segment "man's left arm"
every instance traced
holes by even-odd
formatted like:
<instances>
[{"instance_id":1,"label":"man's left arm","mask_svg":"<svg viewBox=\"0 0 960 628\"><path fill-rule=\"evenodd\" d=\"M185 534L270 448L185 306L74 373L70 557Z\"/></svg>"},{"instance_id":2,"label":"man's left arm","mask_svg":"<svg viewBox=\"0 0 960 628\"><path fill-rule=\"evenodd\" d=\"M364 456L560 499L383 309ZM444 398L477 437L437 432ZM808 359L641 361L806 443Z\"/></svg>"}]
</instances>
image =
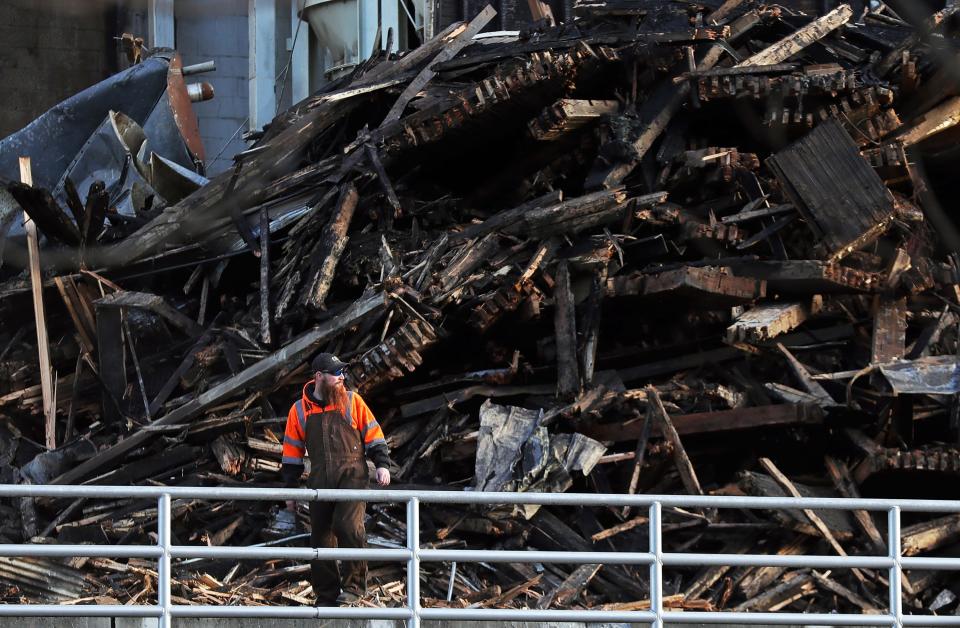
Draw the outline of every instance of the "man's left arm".
<instances>
[{"instance_id":1,"label":"man's left arm","mask_svg":"<svg viewBox=\"0 0 960 628\"><path fill-rule=\"evenodd\" d=\"M357 419L357 424L363 440L365 453L375 464L377 481L382 487L390 484L390 462L389 451L383 431L372 412L359 394L354 393L354 415Z\"/></svg>"}]
</instances>

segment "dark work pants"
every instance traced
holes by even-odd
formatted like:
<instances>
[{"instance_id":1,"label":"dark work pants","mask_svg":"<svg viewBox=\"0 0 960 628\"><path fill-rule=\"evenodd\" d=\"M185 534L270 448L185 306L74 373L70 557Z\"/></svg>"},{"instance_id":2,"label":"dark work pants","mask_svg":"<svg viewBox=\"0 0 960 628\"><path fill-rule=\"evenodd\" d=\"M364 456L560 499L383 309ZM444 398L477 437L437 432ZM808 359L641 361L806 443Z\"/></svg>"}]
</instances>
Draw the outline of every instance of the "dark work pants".
<instances>
[{"instance_id":1,"label":"dark work pants","mask_svg":"<svg viewBox=\"0 0 960 628\"><path fill-rule=\"evenodd\" d=\"M365 548L365 530L364 525L365 503L359 502L310 502L311 534L311 546L321 548ZM367 563L363 561L343 561L342 575L336 560L313 560L311 564L311 580L316 599L316 604L320 606L333 606L341 590L358 595L366 594Z\"/></svg>"}]
</instances>

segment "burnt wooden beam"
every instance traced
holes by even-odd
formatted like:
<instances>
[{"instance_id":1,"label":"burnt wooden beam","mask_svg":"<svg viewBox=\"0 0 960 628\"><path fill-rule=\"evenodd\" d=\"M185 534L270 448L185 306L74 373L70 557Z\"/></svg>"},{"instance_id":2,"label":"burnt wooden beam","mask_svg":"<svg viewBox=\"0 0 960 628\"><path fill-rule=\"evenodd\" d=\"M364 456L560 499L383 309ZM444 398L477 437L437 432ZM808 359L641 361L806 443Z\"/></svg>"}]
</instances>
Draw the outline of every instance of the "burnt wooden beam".
<instances>
[{"instance_id":1,"label":"burnt wooden beam","mask_svg":"<svg viewBox=\"0 0 960 628\"><path fill-rule=\"evenodd\" d=\"M727 328L726 337L728 342L736 342L759 343L786 333L799 326L813 314L817 313L822 308L822 299L815 295L810 304L804 303L766 303L755 306L742 314Z\"/></svg>"},{"instance_id":2,"label":"burnt wooden beam","mask_svg":"<svg viewBox=\"0 0 960 628\"><path fill-rule=\"evenodd\" d=\"M343 187L332 215L330 219L324 227L320 240L311 254L311 260L316 269L306 284L303 302L315 308L323 308L334 278L336 268L349 240L347 233L359 200L359 193L355 185L351 182Z\"/></svg>"},{"instance_id":3,"label":"burnt wooden beam","mask_svg":"<svg viewBox=\"0 0 960 628\"><path fill-rule=\"evenodd\" d=\"M162 296L146 293L122 290L118 290L99 299L95 303L98 309L105 308L134 308L147 310L166 320L189 336L196 337L203 333L203 328L197 323L166 302Z\"/></svg>"},{"instance_id":4,"label":"burnt wooden beam","mask_svg":"<svg viewBox=\"0 0 960 628\"><path fill-rule=\"evenodd\" d=\"M814 425L821 424L823 420L823 412L814 404L776 404L767 406L740 408L672 416L671 419L679 435L694 435L763 428L778 428L794 425ZM590 424L579 426L579 431L585 435L603 442L617 442L635 440L642 437L644 428L642 421L635 421L630 423ZM662 436L659 426L654 425L652 436Z\"/></svg>"},{"instance_id":5,"label":"burnt wooden beam","mask_svg":"<svg viewBox=\"0 0 960 628\"><path fill-rule=\"evenodd\" d=\"M834 550L841 556L847 556L845 549L841 546L827 525L819 515L810 509L802 509L803 513ZM770 459L762 457L758 460L761 465L773 478L791 497L800 498L801 494L793 484L776 466ZM853 573L861 581L865 580L863 574L857 569L852 569Z\"/></svg>"},{"instance_id":6,"label":"burnt wooden beam","mask_svg":"<svg viewBox=\"0 0 960 628\"><path fill-rule=\"evenodd\" d=\"M768 47L740 62L737 66L771 65L780 63L847 23L854 13L848 4L840 4L837 8L818 18Z\"/></svg>"},{"instance_id":7,"label":"burnt wooden beam","mask_svg":"<svg viewBox=\"0 0 960 628\"><path fill-rule=\"evenodd\" d=\"M383 341L352 362L348 368L350 381L362 392L366 392L388 381L399 378L414 371L422 364L423 358L421 353L437 342L438 338L437 332L430 323L421 319L412 318L400 326L396 331Z\"/></svg>"},{"instance_id":8,"label":"burnt wooden beam","mask_svg":"<svg viewBox=\"0 0 960 628\"><path fill-rule=\"evenodd\" d=\"M112 425L119 425L123 417L117 405L118 400L122 399L127 384L125 355L121 321L122 309L117 307L97 306L97 333L98 349L97 354L101 383L104 388L102 396L102 409L105 422Z\"/></svg>"},{"instance_id":9,"label":"burnt wooden beam","mask_svg":"<svg viewBox=\"0 0 960 628\"><path fill-rule=\"evenodd\" d=\"M264 206L259 215L260 245L259 301L260 303L260 336L263 343L269 346L272 342L271 333L270 282L270 256L269 252L270 246L269 214Z\"/></svg>"},{"instance_id":10,"label":"burnt wooden beam","mask_svg":"<svg viewBox=\"0 0 960 628\"><path fill-rule=\"evenodd\" d=\"M874 325L871 348L871 364L885 364L904 357L905 352L906 322L906 299L891 300L878 298L875 303Z\"/></svg>"},{"instance_id":11,"label":"burnt wooden beam","mask_svg":"<svg viewBox=\"0 0 960 628\"><path fill-rule=\"evenodd\" d=\"M726 267L702 267L686 266L681 268L653 274L641 273L619 276L608 279L606 294L611 297L632 295L661 298L666 297L685 299L704 307L724 308L751 302L766 295L766 281L736 276Z\"/></svg>"},{"instance_id":12,"label":"burnt wooden beam","mask_svg":"<svg viewBox=\"0 0 960 628\"><path fill-rule=\"evenodd\" d=\"M859 490L852 477L849 469L846 464L834 457L826 456L825 463L827 470L836 488L843 497L850 499L858 499L862 497ZM869 511L857 510L852 513L856 522L867 536L874 548L881 554L887 551L884 538L879 531Z\"/></svg>"},{"instance_id":13,"label":"burnt wooden beam","mask_svg":"<svg viewBox=\"0 0 960 628\"><path fill-rule=\"evenodd\" d=\"M535 118L528 123L528 131L534 139L542 141L551 141L577 130L597 121L604 116L618 111L621 105L615 100L584 100L563 98L545 109Z\"/></svg>"},{"instance_id":14,"label":"burnt wooden beam","mask_svg":"<svg viewBox=\"0 0 960 628\"><path fill-rule=\"evenodd\" d=\"M437 73L432 69L434 65L453 59L462 49L472 42L474 36L480 32L496 15L497 11L488 5L471 20L466 28L460 32L440 50L429 64L407 85L386 115L381 123L381 128L400 119L407 105L429 82Z\"/></svg>"},{"instance_id":15,"label":"burnt wooden beam","mask_svg":"<svg viewBox=\"0 0 960 628\"><path fill-rule=\"evenodd\" d=\"M655 387L649 386L647 390L653 421L657 423L664 438L671 444L673 458L683 484L688 493L692 495L703 495L703 491L695 470L683 445L678 432L665 408Z\"/></svg>"},{"instance_id":16,"label":"burnt wooden beam","mask_svg":"<svg viewBox=\"0 0 960 628\"><path fill-rule=\"evenodd\" d=\"M879 176L860 154L857 146L838 121L831 119L817 126L797 142L769 157L766 162L782 185L784 192L803 215L818 240L819 255L830 261L835 261L874 241L889 228L896 213L894 198Z\"/></svg>"},{"instance_id":17,"label":"burnt wooden beam","mask_svg":"<svg viewBox=\"0 0 960 628\"><path fill-rule=\"evenodd\" d=\"M579 393L581 386L577 355L577 338L575 312L568 265L566 261L561 261L557 268L554 295L555 312L554 317L554 327L556 343L557 363L557 395L561 397L571 397Z\"/></svg>"}]
</instances>

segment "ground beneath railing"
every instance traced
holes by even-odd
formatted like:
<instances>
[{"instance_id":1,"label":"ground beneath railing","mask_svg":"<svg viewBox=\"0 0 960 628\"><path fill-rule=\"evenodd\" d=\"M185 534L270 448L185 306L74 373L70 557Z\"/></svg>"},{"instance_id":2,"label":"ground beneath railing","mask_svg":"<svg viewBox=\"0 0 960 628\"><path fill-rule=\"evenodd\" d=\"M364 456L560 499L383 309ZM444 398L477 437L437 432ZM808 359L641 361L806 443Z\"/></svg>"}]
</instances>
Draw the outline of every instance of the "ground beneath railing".
<instances>
[{"instance_id":1,"label":"ground beneath railing","mask_svg":"<svg viewBox=\"0 0 960 628\"><path fill-rule=\"evenodd\" d=\"M217 619L185 618L174 622L175 628L404 628L404 622L387 620L348 620L282 619ZM156 628L156 619L114 618L0 618L0 628ZM632 624L616 623L592 623L570 622L557 623L525 622L496 622L492 621L466 622L424 621L421 625L425 628L522 628L628 628ZM736 628L734 624L711 626L685 624L685 628ZM828 626L779 626L775 628L832 628ZM756 626L755 628L774 628L773 626Z\"/></svg>"}]
</instances>

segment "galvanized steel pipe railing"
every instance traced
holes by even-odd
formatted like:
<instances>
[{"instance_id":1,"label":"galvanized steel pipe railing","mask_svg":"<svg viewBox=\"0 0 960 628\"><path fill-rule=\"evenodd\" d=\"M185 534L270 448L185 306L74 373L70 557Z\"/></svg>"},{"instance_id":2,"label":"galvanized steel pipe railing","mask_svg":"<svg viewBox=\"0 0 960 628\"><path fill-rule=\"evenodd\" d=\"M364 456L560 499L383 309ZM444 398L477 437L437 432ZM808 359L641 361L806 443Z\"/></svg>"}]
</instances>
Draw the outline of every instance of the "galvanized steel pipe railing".
<instances>
[{"instance_id":1,"label":"galvanized steel pipe railing","mask_svg":"<svg viewBox=\"0 0 960 628\"><path fill-rule=\"evenodd\" d=\"M901 512L960 513L960 501L765 497L419 491L188 487L157 487L0 485L0 497L93 498L136 498L157 500L157 543L153 545L58 545L0 544L0 556L146 558L157 559L157 605L74 605L22 604L0 605L0 616L57 616L156 617L161 628L169 628L174 617L383 619L406 620L409 627L419 628L422 619L457 621L535 621L632 622L662 628L665 623L688 624L879 626L960 626L960 616L926 616L904 615L902 603L902 570L908 569L960 570L960 557L903 557L901 550ZM406 562L407 606L392 608L369 608L179 605L171 601L173 559L217 559L370 560ZM175 499L279 501L356 501L406 504L407 544L403 549L378 548L220 547L172 545L171 501ZM649 565L650 609L645 611L425 608L420 606L420 567L422 562L504 562ZM421 549L418 514L422 503L504 505L613 506L649 509L649 547L647 552L606 552ZM832 569L888 569L889 599L885 614L697 612L671 612L663 608L663 566L769 566ZM887 556L804 556L749 554L734 555L663 552L662 511L664 507L723 509L754 509L869 510L887 512Z\"/></svg>"}]
</instances>

